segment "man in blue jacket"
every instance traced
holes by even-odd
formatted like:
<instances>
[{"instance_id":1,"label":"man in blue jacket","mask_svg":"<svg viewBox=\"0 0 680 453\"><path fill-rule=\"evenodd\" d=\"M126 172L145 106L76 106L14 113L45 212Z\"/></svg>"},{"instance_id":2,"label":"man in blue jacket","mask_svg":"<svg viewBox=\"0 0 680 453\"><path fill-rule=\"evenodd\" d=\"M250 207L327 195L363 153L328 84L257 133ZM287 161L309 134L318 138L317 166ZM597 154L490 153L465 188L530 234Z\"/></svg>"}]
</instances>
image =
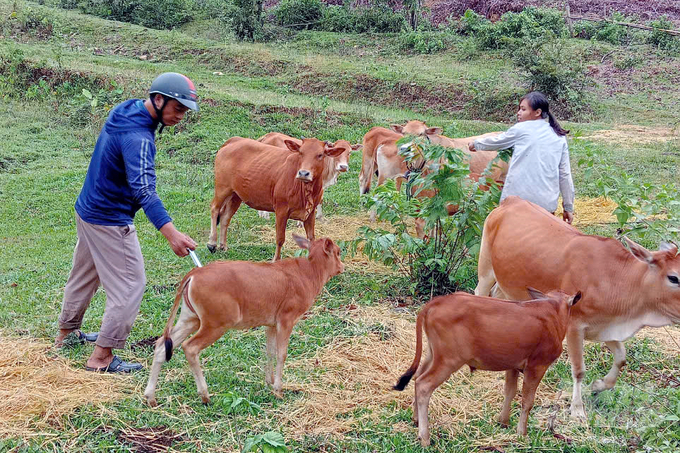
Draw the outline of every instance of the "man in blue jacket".
<instances>
[{"instance_id":1,"label":"man in blue jacket","mask_svg":"<svg viewBox=\"0 0 680 453\"><path fill-rule=\"evenodd\" d=\"M66 336L73 333L79 341L95 341L95 347L86 364L86 369L93 371L128 372L142 369L141 364L122 362L111 350L123 347L138 313L146 283L143 259L133 220L136 213L141 207L150 221L165 237L176 255L183 257L196 247L196 243L188 236L177 230L156 192L155 156L156 152L154 141L157 127L172 126L180 122L189 109L198 110L195 86L190 79L178 73L164 73L153 80L148 100L129 100L115 107L111 112L98 138L81 192L75 204L77 233L78 238L73 257L73 266L66 284L55 345L61 347ZM100 284L105 288L106 304L99 334L84 334L80 330L84 314Z\"/></svg>"}]
</instances>

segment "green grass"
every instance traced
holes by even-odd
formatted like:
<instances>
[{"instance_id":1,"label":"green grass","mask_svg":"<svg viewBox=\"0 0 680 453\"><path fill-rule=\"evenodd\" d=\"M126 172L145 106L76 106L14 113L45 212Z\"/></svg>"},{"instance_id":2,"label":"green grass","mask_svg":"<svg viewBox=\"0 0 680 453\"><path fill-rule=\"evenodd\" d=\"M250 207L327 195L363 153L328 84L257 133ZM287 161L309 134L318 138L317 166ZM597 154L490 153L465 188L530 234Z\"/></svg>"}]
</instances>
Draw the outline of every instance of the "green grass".
<instances>
[{"instance_id":1,"label":"green grass","mask_svg":"<svg viewBox=\"0 0 680 453\"><path fill-rule=\"evenodd\" d=\"M163 71L182 71L198 82L202 110L157 138L158 191L178 227L199 242L198 254L204 263L218 259L269 260L275 244L262 240L258 228L273 224L246 207L240 208L229 231L229 251L212 255L204 248L209 228L208 207L213 194L213 157L224 140L235 135L256 138L271 131L359 143L368 129L418 117L456 137L506 128L508 124L470 120L465 111L424 105L418 99L382 100L347 89L349 81L366 76L380 90L404 84L436 93L442 85L466 94L472 79L504 80L519 88L518 72L496 52L463 56L464 39L445 52L429 56L399 53L398 36L357 35L305 32L284 43L246 44L235 42L212 21L186 25L176 32L157 31L18 1L19 15L47 13L55 25L53 34L46 38L35 30L21 30L10 14L15 1L0 0L0 56L21 49L29 71L49 71L47 91L19 91L10 79L13 71L0 72L0 239L0 329L51 341L57 329L56 321L76 239L73 204L79 192L96 138L107 112L101 108L90 110L78 96L83 88L107 95L111 79L125 90L121 98L142 96L153 77ZM263 377L264 331L256 330L228 333L202 354L202 363L214 402L207 406L200 404L193 379L181 351L164 366L158 392L160 409L147 408L139 393L105 407L84 406L65 418L70 429L28 441L16 438L0 440L0 451L128 451L133 445L123 437L126 427L167 427L183 437L172 445L178 451L237 451L248 437L271 430L281 431L293 451L422 452L416 441L416 429L410 425L410 409L391 404L366 421L364 407L342 416L356 420L351 431L339 437L316 435L294 438L276 415L306 396L290 390L278 401L265 386ZM615 389L593 398L584 388L588 425L569 422L564 401L533 409L528 438L499 443L505 451L619 452L633 448L652 451L676 451L680 433L672 418L680 414L680 391L659 381L659 374L677 374L680 364L677 351L664 349L649 338L628 341L628 365ZM310 375L292 365L342 338L389 337L392 327L380 322L355 322L344 307L353 304L370 307L405 297L399 278L350 269L329 283L311 312L293 331L284 379L304 384L325 371L320 368ZM679 120L672 104L679 97L672 79L678 61L669 59L669 74L655 75L643 65L634 76L646 84L643 88L609 94L603 83L593 89L599 106L593 122L566 122L566 127L586 134L622 123L672 127ZM178 280L193 266L189 258L178 259L141 212L135 220L146 265L148 283L139 315L129 339L129 345L161 334ZM594 196L576 163L588 146L596 148L612 162L651 183L678 181L678 141L622 145L585 140L571 145L574 179L579 196ZM492 422L501 407L479 400L482 415L457 426L444 428L433 419L433 451L468 451L480 446L477 438L504 438L513 433ZM325 195L324 212L332 223L337 216L364 214L357 187L361 155L354 153L348 171ZM589 344L586 349L587 384L607 373L612 357L601 345ZM569 393L572 379L565 357L550 369L542 385ZM86 315L83 330L98 330L106 298L100 290ZM571 444L554 437L542 420L559 406L557 431L574 440ZM151 347L127 348L120 355L150 365ZM90 353L90 346L79 346L59 352L80 366ZM611 49L605 45L574 40L573 45L589 48L596 63ZM303 91L297 83L301 76L324 81L322 92ZM600 226L587 232L613 235L615 226ZM146 370L131 378L139 388L147 382ZM252 402L230 409L232 394ZM408 423L406 432L394 432L396 423ZM661 102L647 102L650 92L657 92ZM473 385L460 382L457 374L448 385ZM404 315L412 318L418 307L411 307ZM512 424L517 423L518 407L514 406Z\"/></svg>"}]
</instances>

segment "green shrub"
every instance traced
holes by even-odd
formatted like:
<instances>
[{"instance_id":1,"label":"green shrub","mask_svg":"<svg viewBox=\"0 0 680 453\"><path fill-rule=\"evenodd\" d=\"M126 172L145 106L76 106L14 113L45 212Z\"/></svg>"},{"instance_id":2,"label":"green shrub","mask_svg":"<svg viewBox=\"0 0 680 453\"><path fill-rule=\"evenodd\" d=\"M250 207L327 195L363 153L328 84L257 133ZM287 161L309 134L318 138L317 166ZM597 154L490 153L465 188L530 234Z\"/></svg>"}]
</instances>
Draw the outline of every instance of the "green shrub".
<instances>
[{"instance_id":1,"label":"green shrub","mask_svg":"<svg viewBox=\"0 0 680 453\"><path fill-rule=\"evenodd\" d=\"M279 25L286 26L291 28L300 30L318 27L322 17L322 4L320 0L282 0L274 12L275 17Z\"/></svg>"},{"instance_id":2,"label":"green shrub","mask_svg":"<svg viewBox=\"0 0 680 453\"><path fill-rule=\"evenodd\" d=\"M458 26L460 33L473 36L478 40L479 48L484 49L503 48L512 44L517 40L535 39L548 34L561 37L567 37L568 31L561 11L543 8L527 7L521 13L508 12L504 14L498 22L494 23L471 10L467 10L460 20Z\"/></svg>"},{"instance_id":3,"label":"green shrub","mask_svg":"<svg viewBox=\"0 0 680 453\"><path fill-rule=\"evenodd\" d=\"M561 116L572 117L589 110L589 100L585 88L592 83L591 79L586 75L584 57L576 50L571 49L565 45L565 40L548 37L525 41L513 48L510 55L516 65L524 71L524 79L529 91L541 91L555 103L554 111L558 112Z\"/></svg>"},{"instance_id":4,"label":"green shrub","mask_svg":"<svg viewBox=\"0 0 680 453\"><path fill-rule=\"evenodd\" d=\"M326 31L334 32L355 33L397 33L407 28L407 22L405 17L400 13L394 11L385 5L380 5L369 7L364 7L350 8L347 6L331 6L322 7L322 16L318 24L315 28Z\"/></svg>"},{"instance_id":5,"label":"green shrub","mask_svg":"<svg viewBox=\"0 0 680 453\"><path fill-rule=\"evenodd\" d=\"M405 17L401 14L384 5L380 5L367 8L356 8L353 12L355 16L354 32L359 33L365 33L369 32L376 33L396 33L400 32L407 27L407 22Z\"/></svg>"},{"instance_id":6,"label":"green shrub","mask_svg":"<svg viewBox=\"0 0 680 453\"><path fill-rule=\"evenodd\" d=\"M647 40L648 43L658 48L665 50L677 50L680 46L677 37L660 30L666 30L673 29L674 25L666 16L662 16L659 20L649 22L648 25L654 28Z\"/></svg>"},{"instance_id":7,"label":"green shrub","mask_svg":"<svg viewBox=\"0 0 680 453\"><path fill-rule=\"evenodd\" d=\"M432 54L444 50L450 46L451 38L444 33L440 32L434 32L412 31L401 34L399 37L400 48L403 50L413 50L416 52L424 54Z\"/></svg>"},{"instance_id":8,"label":"green shrub","mask_svg":"<svg viewBox=\"0 0 680 453\"><path fill-rule=\"evenodd\" d=\"M609 22L604 21L600 22L582 21L574 23L574 32L577 37L585 39L590 39L598 41L607 42L614 45L620 45L629 44L634 40L636 35L633 31L626 27ZM620 13L614 12L611 17L612 20L621 22L629 20Z\"/></svg>"},{"instance_id":9,"label":"green shrub","mask_svg":"<svg viewBox=\"0 0 680 453\"><path fill-rule=\"evenodd\" d=\"M613 165L604 158L596 149L577 139L576 145L583 148L585 156L578 161L578 166L584 168L584 179L587 183L590 190L615 202L618 206L613 212L617 219L621 235L631 234L649 242L668 241L672 240L677 243L680 238L680 189L672 182L666 184L654 185L641 180L624 169Z\"/></svg>"},{"instance_id":10,"label":"green shrub","mask_svg":"<svg viewBox=\"0 0 680 453\"><path fill-rule=\"evenodd\" d=\"M359 237L351 243L351 251L355 252L363 244L363 251L370 259L392 266L410 280L409 289L414 295L429 297L462 289L470 289L474 284L476 261L479 250L484 219L497 204L500 196L500 191L494 183L486 192L479 183L468 178L469 168L465 154L460 150L438 146L416 139L404 156L411 165L417 168L422 155L428 162L443 162L430 167L429 173L415 171L407 184L406 194L397 190L393 179L377 188L375 194L368 201L368 205L374 208L381 219L390 222L393 231L365 226L359 229ZM409 234L410 218L416 216L424 219L428 239L420 239ZM432 198L421 198L417 196L422 188L435 190ZM459 206L456 214L450 216L446 208L451 205ZM414 196L410 196L409 186L416 188ZM397 143L411 141L407 138Z\"/></svg>"},{"instance_id":11,"label":"green shrub","mask_svg":"<svg viewBox=\"0 0 680 453\"><path fill-rule=\"evenodd\" d=\"M322 9L322 18L319 27L321 30L335 32L354 32L355 22L355 16L351 10L346 6L330 5Z\"/></svg>"},{"instance_id":12,"label":"green shrub","mask_svg":"<svg viewBox=\"0 0 680 453\"><path fill-rule=\"evenodd\" d=\"M79 0L78 6L84 13L95 15L106 19L122 21L157 29L171 29L192 20L192 10L195 6L195 0Z\"/></svg>"},{"instance_id":13,"label":"green shrub","mask_svg":"<svg viewBox=\"0 0 680 453\"><path fill-rule=\"evenodd\" d=\"M237 39L253 41L262 39L263 35L263 27L262 0L233 0L233 3L226 5L223 20L229 24Z\"/></svg>"}]
</instances>

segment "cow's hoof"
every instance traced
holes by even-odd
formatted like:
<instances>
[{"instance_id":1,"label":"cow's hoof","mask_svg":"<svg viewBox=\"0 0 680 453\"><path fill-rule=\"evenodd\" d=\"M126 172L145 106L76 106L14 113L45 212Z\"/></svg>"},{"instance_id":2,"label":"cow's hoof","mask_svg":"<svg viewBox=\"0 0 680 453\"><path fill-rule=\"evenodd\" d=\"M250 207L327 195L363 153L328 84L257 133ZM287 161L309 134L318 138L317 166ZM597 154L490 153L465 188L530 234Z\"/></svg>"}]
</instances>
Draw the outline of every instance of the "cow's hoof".
<instances>
[{"instance_id":1,"label":"cow's hoof","mask_svg":"<svg viewBox=\"0 0 680 453\"><path fill-rule=\"evenodd\" d=\"M220 245L218 249L223 252L227 250L227 246L223 244L221 245Z\"/></svg>"},{"instance_id":2,"label":"cow's hoof","mask_svg":"<svg viewBox=\"0 0 680 453\"><path fill-rule=\"evenodd\" d=\"M205 395L202 395L201 397L202 403L206 405L210 403L210 400L209 396Z\"/></svg>"},{"instance_id":3,"label":"cow's hoof","mask_svg":"<svg viewBox=\"0 0 680 453\"><path fill-rule=\"evenodd\" d=\"M154 396L151 398L147 398L147 402L150 407L157 407L158 405L157 401Z\"/></svg>"},{"instance_id":4,"label":"cow's hoof","mask_svg":"<svg viewBox=\"0 0 680 453\"><path fill-rule=\"evenodd\" d=\"M278 399L283 399L283 394L282 390L274 390L273 392L275 397Z\"/></svg>"},{"instance_id":5,"label":"cow's hoof","mask_svg":"<svg viewBox=\"0 0 680 453\"><path fill-rule=\"evenodd\" d=\"M584 409L582 405L580 406L576 406L572 405L571 408L571 413L570 415L572 419L584 421L586 420L586 414Z\"/></svg>"},{"instance_id":6,"label":"cow's hoof","mask_svg":"<svg viewBox=\"0 0 680 453\"><path fill-rule=\"evenodd\" d=\"M602 379L600 379L596 381L591 385L591 389L592 393L596 394L600 392L608 389L605 383Z\"/></svg>"},{"instance_id":7,"label":"cow's hoof","mask_svg":"<svg viewBox=\"0 0 680 453\"><path fill-rule=\"evenodd\" d=\"M207 246L208 250L212 253L215 253L216 249L216 245L214 244L207 244Z\"/></svg>"},{"instance_id":8,"label":"cow's hoof","mask_svg":"<svg viewBox=\"0 0 680 453\"><path fill-rule=\"evenodd\" d=\"M430 441L429 437L427 438L421 438L419 439L422 447L427 447L430 445Z\"/></svg>"}]
</instances>

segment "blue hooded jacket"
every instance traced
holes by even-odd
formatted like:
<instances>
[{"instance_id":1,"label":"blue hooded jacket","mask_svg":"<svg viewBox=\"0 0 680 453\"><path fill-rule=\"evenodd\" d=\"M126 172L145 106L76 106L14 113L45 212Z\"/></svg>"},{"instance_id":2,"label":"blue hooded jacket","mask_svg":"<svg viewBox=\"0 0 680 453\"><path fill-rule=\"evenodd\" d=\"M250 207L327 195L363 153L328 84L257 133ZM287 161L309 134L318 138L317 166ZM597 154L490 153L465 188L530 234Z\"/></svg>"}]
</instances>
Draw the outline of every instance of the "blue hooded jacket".
<instances>
[{"instance_id":1,"label":"blue hooded jacket","mask_svg":"<svg viewBox=\"0 0 680 453\"><path fill-rule=\"evenodd\" d=\"M75 205L78 215L86 222L99 225L120 226L132 224L136 212L141 208L157 230L172 220L156 192L156 177L154 165L156 150L154 142L156 124L141 100L132 99L121 103L112 110L98 138L82 189Z\"/></svg>"}]
</instances>

